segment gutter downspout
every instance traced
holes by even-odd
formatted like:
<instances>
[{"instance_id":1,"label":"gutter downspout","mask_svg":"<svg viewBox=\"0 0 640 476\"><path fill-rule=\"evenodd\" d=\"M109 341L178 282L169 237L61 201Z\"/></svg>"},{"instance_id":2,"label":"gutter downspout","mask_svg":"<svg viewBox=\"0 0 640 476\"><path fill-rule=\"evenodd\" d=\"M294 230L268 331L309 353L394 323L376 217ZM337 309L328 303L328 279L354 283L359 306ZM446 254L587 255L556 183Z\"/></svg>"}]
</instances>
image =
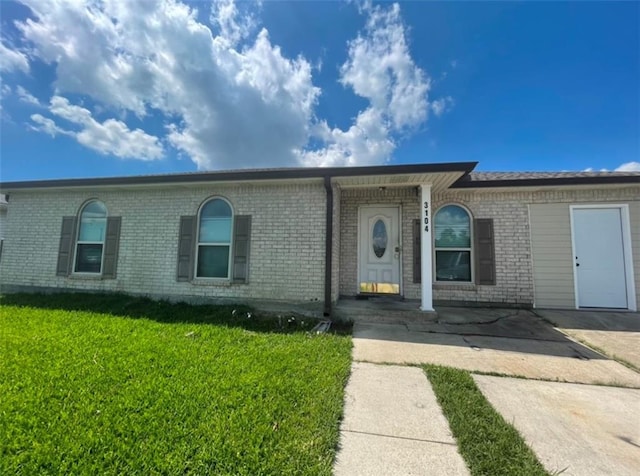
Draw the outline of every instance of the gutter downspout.
<instances>
[{"instance_id":1,"label":"gutter downspout","mask_svg":"<svg viewBox=\"0 0 640 476\"><path fill-rule=\"evenodd\" d=\"M333 229L333 192L330 175L324 175L324 184L327 196L326 203L326 225L325 248L325 289L324 312L324 316L330 316L332 311L332 301L331 297L332 279Z\"/></svg>"}]
</instances>

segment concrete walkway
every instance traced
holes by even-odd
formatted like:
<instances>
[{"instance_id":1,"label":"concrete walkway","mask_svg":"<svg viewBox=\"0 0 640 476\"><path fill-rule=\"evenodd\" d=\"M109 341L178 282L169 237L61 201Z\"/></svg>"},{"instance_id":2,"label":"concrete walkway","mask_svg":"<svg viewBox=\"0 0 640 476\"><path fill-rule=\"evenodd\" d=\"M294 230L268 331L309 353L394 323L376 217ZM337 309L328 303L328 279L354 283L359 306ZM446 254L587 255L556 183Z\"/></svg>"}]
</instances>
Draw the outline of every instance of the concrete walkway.
<instances>
[{"instance_id":1,"label":"concrete walkway","mask_svg":"<svg viewBox=\"0 0 640 476\"><path fill-rule=\"evenodd\" d=\"M382 475L465 475L469 473L462 458L458 452L456 443L424 372L420 368L354 362L345 395L345 413L341 428L340 445L334 469L335 476Z\"/></svg>"}]
</instances>

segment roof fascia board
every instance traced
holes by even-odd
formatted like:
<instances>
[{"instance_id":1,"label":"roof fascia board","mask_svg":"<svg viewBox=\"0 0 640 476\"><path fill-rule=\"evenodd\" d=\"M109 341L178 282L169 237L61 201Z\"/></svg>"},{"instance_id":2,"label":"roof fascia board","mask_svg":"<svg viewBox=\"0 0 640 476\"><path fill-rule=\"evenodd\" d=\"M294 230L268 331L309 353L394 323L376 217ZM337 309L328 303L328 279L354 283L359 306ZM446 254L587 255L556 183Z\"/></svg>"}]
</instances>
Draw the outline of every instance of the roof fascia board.
<instances>
[{"instance_id":1,"label":"roof fascia board","mask_svg":"<svg viewBox=\"0 0 640 476\"><path fill-rule=\"evenodd\" d=\"M0 183L0 189L9 191L23 189L63 188L117 186L190 184L203 183L242 182L277 180L323 179L327 177L346 177L364 175L392 175L414 173L454 172L458 171L467 175L476 166L478 162L458 162L454 163L416 164L356 167L312 168L300 168L265 170L247 170L223 172L139 176L121 177L65 179L11 182Z\"/></svg>"}]
</instances>

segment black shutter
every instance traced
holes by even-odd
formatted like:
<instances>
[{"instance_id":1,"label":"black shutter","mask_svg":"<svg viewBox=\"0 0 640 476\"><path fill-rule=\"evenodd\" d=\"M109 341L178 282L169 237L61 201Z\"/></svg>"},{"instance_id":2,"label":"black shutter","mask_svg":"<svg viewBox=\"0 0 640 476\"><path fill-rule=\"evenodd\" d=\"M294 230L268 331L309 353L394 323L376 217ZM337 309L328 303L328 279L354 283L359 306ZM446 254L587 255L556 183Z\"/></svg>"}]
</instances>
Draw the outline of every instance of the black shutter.
<instances>
[{"instance_id":1,"label":"black shutter","mask_svg":"<svg viewBox=\"0 0 640 476\"><path fill-rule=\"evenodd\" d=\"M59 246L59 251L57 263L56 274L58 276L67 276L70 274L73 263L74 245L75 246L76 225L77 221L75 216L63 217L61 231Z\"/></svg>"},{"instance_id":2,"label":"black shutter","mask_svg":"<svg viewBox=\"0 0 640 476\"><path fill-rule=\"evenodd\" d=\"M493 219L474 219L475 241L475 250L476 284L481 285L496 285L495 254Z\"/></svg>"},{"instance_id":3,"label":"black shutter","mask_svg":"<svg viewBox=\"0 0 640 476\"><path fill-rule=\"evenodd\" d=\"M251 226L251 216L247 215L239 215L235 217L233 255L233 271L232 276L233 282L244 283L248 283L249 258Z\"/></svg>"},{"instance_id":4,"label":"black shutter","mask_svg":"<svg viewBox=\"0 0 640 476\"><path fill-rule=\"evenodd\" d=\"M182 216L180 219L178 250L177 277L177 281L189 281L193 275L194 247L195 247L196 227L197 221L196 216Z\"/></svg>"},{"instance_id":5,"label":"black shutter","mask_svg":"<svg viewBox=\"0 0 640 476\"><path fill-rule=\"evenodd\" d=\"M102 268L102 276L105 278L115 279L116 274L119 246L119 242L121 223L121 217L108 217L107 220L106 234L104 256L104 260Z\"/></svg>"},{"instance_id":6,"label":"black shutter","mask_svg":"<svg viewBox=\"0 0 640 476\"><path fill-rule=\"evenodd\" d=\"M413 283L421 283L421 224L420 219L414 219L413 222Z\"/></svg>"}]
</instances>

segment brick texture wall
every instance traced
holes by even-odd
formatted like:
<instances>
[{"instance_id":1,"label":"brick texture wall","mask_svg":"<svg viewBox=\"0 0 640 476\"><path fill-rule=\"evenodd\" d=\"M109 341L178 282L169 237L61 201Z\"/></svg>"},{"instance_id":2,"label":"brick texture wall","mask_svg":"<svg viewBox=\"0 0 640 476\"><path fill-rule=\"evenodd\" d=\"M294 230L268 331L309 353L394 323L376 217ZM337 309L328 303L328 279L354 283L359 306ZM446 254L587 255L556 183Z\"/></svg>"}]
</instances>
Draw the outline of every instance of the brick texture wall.
<instances>
[{"instance_id":1,"label":"brick texture wall","mask_svg":"<svg viewBox=\"0 0 640 476\"><path fill-rule=\"evenodd\" d=\"M219 298L251 298L305 302L323 301L324 297L324 248L326 195L322 184L276 185L243 184L245 185L187 186L178 188L88 192L12 192L7 222L9 231L0 265L0 285L13 285L127 292L159 296L185 296ZM203 200L218 195L227 198L234 208L234 214L252 215L249 284L223 284L176 282L176 271L179 223L181 215L196 215ZM76 215L84 202L93 197L104 202L111 216L122 216L117 278L106 280L82 277L59 277L55 276L62 217Z\"/></svg>"},{"instance_id":2,"label":"brick texture wall","mask_svg":"<svg viewBox=\"0 0 640 476\"><path fill-rule=\"evenodd\" d=\"M539 191L449 191L434 193L432 197L432 211L446 204L462 204L471 212L473 218L492 218L494 222L496 261L496 286L480 286L475 284L447 283L434 283L434 301L454 301L503 303L523 305L532 305L534 292L528 211L528 203L597 203L608 202L627 203L639 199L638 187L620 188L607 188ZM413 283L413 271L412 220L419 217L419 199L415 187L401 188L388 188L384 191L377 188L343 190L341 200L340 229L341 242L340 255L340 295L351 296L357 294L357 231L358 207L362 205L385 204L397 204L402 206L402 231L403 257L402 261L404 296L410 299L420 298L420 286ZM637 263L640 250L634 249L634 257ZM632 222L640 218L631 216Z\"/></svg>"},{"instance_id":3,"label":"brick texture wall","mask_svg":"<svg viewBox=\"0 0 640 476\"><path fill-rule=\"evenodd\" d=\"M10 285L115 291L162 296L184 296L209 298L283 300L295 302L322 302L324 298L324 249L326 196L323 184L276 185L245 184L239 185L186 186L178 188L85 192L81 191L13 192L7 216L7 233L0 265L0 285ZM448 203L458 203L468 208L474 218L493 218L494 224L496 259L496 286L478 286L474 284L438 283L434 285L434 299L440 301L494 302L527 305L532 304L534 291L527 205L531 203L628 203L639 198L638 187L527 192L507 191L450 191L435 193L432 198L432 211ZM249 284L176 282L176 272L179 221L181 215L195 215L201 203L208 198L217 195L227 198L234 208L235 214L252 215ZM419 217L419 198L415 187L377 189L340 189L334 186L334 253L332 257L333 300L339 295L354 296L357 292L357 245L358 207L362 205L393 204L401 206L403 291L405 298L420 299L420 284L413 284L413 220ZM55 273L62 216L76 215L84 202L91 198L101 199L106 205L110 215L122 217L117 279L107 280L78 277L56 277ZM634 248L634 262L640 263L640 249ZM640 217L631 215L632 227Z\"/></svg>"}]
</instances>

